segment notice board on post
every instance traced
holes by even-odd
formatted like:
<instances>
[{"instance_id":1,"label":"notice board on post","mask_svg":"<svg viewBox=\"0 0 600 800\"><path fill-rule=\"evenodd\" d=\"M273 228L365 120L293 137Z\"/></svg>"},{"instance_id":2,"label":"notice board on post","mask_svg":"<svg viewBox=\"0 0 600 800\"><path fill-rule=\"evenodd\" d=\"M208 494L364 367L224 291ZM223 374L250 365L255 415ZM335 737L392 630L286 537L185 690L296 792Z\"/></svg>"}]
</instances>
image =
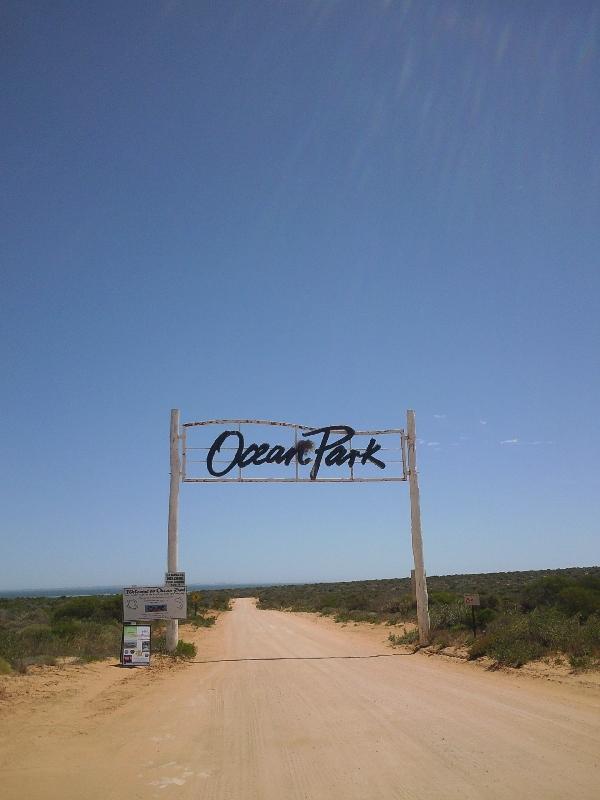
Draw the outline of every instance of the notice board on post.
<instances>
[{"instance_id":1,"label":"notice board on post","mask_svg":"<svg viewBox=\"0 0 600 800\"><path fill-rule=\"evenodd\" d=\"M151 625L123 624L123 631L121 657L121 663L126 666L143 665L149 665L151 652Z\"/></svg>"},{"instance_id":2,"label":"notice board on post","mask_svg":"<svg viewBox=\"0 0 600 800\"><path fill-rule=\"evenodd\" d=\"M123 608L124 614L123 618L125 622L137 622L157 620L180 619L187 619L187 594L185 586L135 586L123 588Z\"/></svg>"}]
</instances>

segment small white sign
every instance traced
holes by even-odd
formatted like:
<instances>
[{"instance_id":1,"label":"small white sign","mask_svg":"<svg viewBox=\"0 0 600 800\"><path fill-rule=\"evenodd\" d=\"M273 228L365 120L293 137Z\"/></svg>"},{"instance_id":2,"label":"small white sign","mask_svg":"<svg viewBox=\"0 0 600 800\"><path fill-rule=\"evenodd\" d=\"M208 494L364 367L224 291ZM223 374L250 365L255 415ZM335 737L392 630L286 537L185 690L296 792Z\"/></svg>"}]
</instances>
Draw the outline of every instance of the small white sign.
<instances>
[{"instance_id":1,"label":"small white sign","mask_svg":"<svg viewBox=\"0 0 600 800\"><path fill-rule=\"evenodd\" d=\"M187 619L187 595L185 587L171 586L161 586L143 587L136 586L123 588L123 601L124 621L142 621L176 619Z\"/></svg>"},{"instance_id":2,"label":"small white sign","mask_svg":"<svg viewBox=\"0 0 600 800\"><path fill-rule=\"evenodd\" d=\"M464 601L467 606L480 606L480 601L479 594L473 594L464 596Z\"/></svg>"},{"instance_id":3,"label":"small white sign","mask_svg":"<svg viewBox=\"0 0 600 800\"><path fill-rule=\"evenodd\" d=\"M185 572L165 572L165 585L170 586L185 586L186 582L185 577Z\"/></svg>"}]
</instances>

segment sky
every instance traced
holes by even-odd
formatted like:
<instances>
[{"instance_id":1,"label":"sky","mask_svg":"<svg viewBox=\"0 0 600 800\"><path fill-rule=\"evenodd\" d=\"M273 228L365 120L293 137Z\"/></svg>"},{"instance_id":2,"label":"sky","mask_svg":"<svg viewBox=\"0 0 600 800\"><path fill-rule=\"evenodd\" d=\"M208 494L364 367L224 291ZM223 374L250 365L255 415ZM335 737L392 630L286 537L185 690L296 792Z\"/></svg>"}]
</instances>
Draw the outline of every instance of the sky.
<instances>
[{"instance_id":1,"label":"sky","mask_svg":"<svg viewBox=\"0 0 600 800\"><path fill-rule=\"evenodd\" d=\"M7 2L0 11L1 272L0 589L160 583L166 564L170 408L180 408L183 421L219 418L260 418L312 425L347 424L356 428L403 427L409 407L416 411L425 563L428 575L598 565L600 338L598 254L600 250L600 9L595 2L289 0L285 2ZM180 496L180 568L199 583L341 580L406 576L412 567L408 487L403 483L349 485L182 485Z\"/></svg>"}]
</instances>

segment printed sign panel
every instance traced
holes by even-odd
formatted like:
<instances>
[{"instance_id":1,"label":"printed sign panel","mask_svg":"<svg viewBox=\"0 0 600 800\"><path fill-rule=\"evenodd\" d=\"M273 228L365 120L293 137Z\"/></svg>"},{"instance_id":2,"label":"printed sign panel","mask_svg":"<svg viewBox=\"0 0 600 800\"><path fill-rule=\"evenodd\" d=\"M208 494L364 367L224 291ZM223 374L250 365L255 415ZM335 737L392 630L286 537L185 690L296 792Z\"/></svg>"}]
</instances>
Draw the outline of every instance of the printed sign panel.
<instances>
[{"instance_id":1,"label":"printed sign panel","mask_svg":"<svg viewBox=\"0 0 600 800\"><path fill-rule=\"evenodd\" d=\"M121 664L130 666L139 665L150 665L151 641L151 629L149 625L129 625L125 624L123 627L123 634L121 660Z\"/></svg>"},{"instance_id":2,"label":"printed sign panel","mask_svg":"<svg viewBox=\"0 0 600 800\"><path fill-rule=\"evenodd\" d=\"M465 604L468 606L480 606L480 601L479 594L473 594L469 595L465 595L464 598Z\"/></svg>"},{"instance_id":3,"label":"printed sign panel","mask_svg":"<svg viewBox=\"0 0 600 800\"><path fill-rule=\"evenodd\" d=\"M186 582L185 577L185 572L165 572L165 585L172 586L185 586Z\"/></svg>"},{"instance_id":4,"label":"printed sign panel","mask_svg":"<svg viewBox=\"0 0 600 800\"><path fill-rule=\"evenodd\" d=\"M186 587L170 586L136 587L123 588L123 601L124 621L143 621L177 619L185 619L187 615L187 598Z\"/></svg>"}]
</instances>

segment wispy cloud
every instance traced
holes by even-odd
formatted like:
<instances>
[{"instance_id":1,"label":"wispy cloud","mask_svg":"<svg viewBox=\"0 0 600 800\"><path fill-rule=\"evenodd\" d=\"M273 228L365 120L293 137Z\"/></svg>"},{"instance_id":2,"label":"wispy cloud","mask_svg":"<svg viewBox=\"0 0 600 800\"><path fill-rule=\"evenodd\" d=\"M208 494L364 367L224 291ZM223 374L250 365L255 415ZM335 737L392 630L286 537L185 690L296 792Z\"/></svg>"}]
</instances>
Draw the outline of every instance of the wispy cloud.
<instances>
[{"instance_id":1,"label":"wispy cloud","mask_svg":"<svg viewBox=\"0 0 600 800\"><path fill-rule=\"evenodd\" d=\"M555 443L550 440L523 441L516 438L511 439L507 439L500 442L501 445L509 445L530 446L551 445Z\"/></svg>"},{"instance_id":2,"label":"wispy cloud","mask_svg":"<svg viewBox=\"0 0 600 800\"><path fill-rule=\"evenodd\" d=\"M447 415L445 414L434 414L433 417L435 419L445 419Z\"/></svg>"},{"instance_id":3,"label":"wispy cloud","mask_svg":"<svg viewBox=\"0 0 600 800\"><path fill-rule=\"evenodd\" d=\"M441 445L440 444L440 443L436 441L430 441L432 442L427 442L427 446L429 447L433 447Z\"/></svg>"},{"instance_id":4,"label":"wispy cloud","mask_svg":"<svg viewBox=\"0 0 600 800\"><path fill-rule=\"evenodd\" d=\"M480 419L479 422L482 425L487 425L487 420Z\"/></svg>"}]
</instances>

